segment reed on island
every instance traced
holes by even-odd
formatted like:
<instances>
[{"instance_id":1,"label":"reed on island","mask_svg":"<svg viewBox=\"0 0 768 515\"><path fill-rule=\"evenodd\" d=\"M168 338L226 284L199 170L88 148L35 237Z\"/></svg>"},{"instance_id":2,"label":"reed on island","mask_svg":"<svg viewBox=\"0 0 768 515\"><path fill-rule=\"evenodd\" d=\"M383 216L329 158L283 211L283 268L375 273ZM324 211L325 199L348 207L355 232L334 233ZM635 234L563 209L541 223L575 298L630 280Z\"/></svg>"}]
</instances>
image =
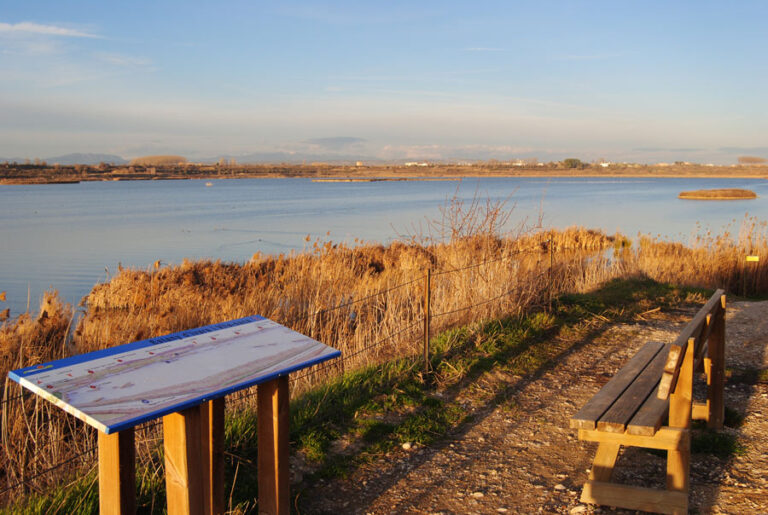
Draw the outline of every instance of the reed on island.
<instances>
[{"instance_id":1,"label":"reed on island","mask_svg":"<svg viewBox=\"0 0 768 515\"><path fill-rule=\"evenodd\" d=\"M681 192L677 197L681 199L700 200L741 200L758 198L755 192L745 189L731 188L729 189L713 189L686 191Z\"/></svg>"}]
</instances>

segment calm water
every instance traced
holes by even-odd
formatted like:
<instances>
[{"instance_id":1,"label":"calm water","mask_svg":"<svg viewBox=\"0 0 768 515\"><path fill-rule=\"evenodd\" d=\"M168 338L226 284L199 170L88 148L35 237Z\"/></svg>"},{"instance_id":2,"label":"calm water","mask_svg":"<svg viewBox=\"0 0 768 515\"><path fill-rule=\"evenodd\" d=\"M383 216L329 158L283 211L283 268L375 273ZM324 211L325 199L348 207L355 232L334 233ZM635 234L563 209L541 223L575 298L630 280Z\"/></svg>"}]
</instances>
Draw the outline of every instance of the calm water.
<instances>
[{"instance_id":1,"label":"calm water","mask_svg":"<svg viewBox=\"0 0 768 515\"><path fill-rule=\"evenodd\" d=\"M561 228L577 225L622 232L630 236L643 232L687 242L699 223L718 232L734 220L739 221L747 214L768 221L768 181L752 179L695 179L501 178L435 182L312 183L309 179L214 180L211 188L202 181L93 182L68 185L0 186L0 291L7 291L7 301L0 304L0 310L10 307L13 315L26 309L28 293L34 311L44 290L56 287L66 300L75 304L97 283L116 271L118 265L144 268L155 262L178 263L185 257L245 261L256 252L277 253L303 249L306 235L353 243L354 238L385 242L413 233L415 224L439 216L439 207L459 188L459 196L470 200L476 191L480 197L502 199L512 194L511 202L516 205L511 225L526 219L533 223L542 211L544 226ZM676 195L683 190L726 187L750 188L761 197L751 201L705 202L677 200Z\"/></svg>"}]
</instances>

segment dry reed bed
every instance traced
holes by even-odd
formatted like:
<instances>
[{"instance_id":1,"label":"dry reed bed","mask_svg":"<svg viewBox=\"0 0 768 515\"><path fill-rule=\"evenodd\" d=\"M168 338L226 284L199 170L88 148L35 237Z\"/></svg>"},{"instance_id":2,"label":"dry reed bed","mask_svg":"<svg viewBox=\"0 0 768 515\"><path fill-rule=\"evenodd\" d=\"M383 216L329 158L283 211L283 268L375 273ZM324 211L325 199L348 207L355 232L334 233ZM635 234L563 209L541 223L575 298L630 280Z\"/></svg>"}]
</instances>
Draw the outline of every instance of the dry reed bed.
<instances>
[{"instance_id":1,"label":"dry reed bed","mask_svg":"<svg viewBox=\"0 0 768 515\"><path fill-rule=\"evenodd\" d=\"M638 236L636 248L630 251L625 248L623 257L628 267L660 282L669 282L686 286L726 289L731 294L761 296L768 292L768 268L765 264L768 259L768 223L752 217L746 217L741 221L734 221L721 235L708 232L695 237L688 246L679 243L663 241L646 236ZM757 260L747 261L748 255Z\"/></svg>"},{"instance_id":2,"label":"dry reed bed","mask_svg":"<svg viewBox=\"0 0 768 515\"><path fill-rule=\"evenodd\" d=\"M316 241L311 252L287 256L257 257L244 264L203 261L145 271L124 269L106 284L97 285L85 300L85 310L68 345L63 344L73 317L69 307L59 305L54 295L48 296L57 309L45 309L46 316L34 321L27 316L1 327L0 341L3 351L3 375L13 368L257 313L263 315L342 350L344 359L295 381L293 387L302 390L339 372L398 356L418 354L423 310L424 276L428 268L433 270L432 295L433 333L469 320L522 312L533 304L542 304L548 293L550 246L561 270L552 276L554 288L575 282L559 274L572 274L573 261L611 245L612 239L599 232L573 229L513 239L487 236L459 237L446 244L395 243L389 246L371 245L352 248ZM33 398L19 399L20 389L15 383L6 383L6 397L13 400L3 404L5 415L2 431L6 443L2 457L3 482L10 486L29 479L49 467L93 448L94 431ZM139 448L140 460L149 461L155 432L149 430ZM57 482L56 473L29 481L33 488L44 488ZM240 408L254 408L249 392L231 399ZM83 459L72 462L75 467L93 460Z\"/></svg>"},{"instance_id":3,"label":"dry reed bed","mask_svg":"<svg viewBox=\"0 0 768 515\"><path fill-rule=\"evenodd\" d=\"M74 314L52 294L46 296L41 317L33 321L27 314L0 327L0 352L4 376L9 369L253 314L260 314L342 350L344 358L309 374L299 375L292 388L304 390L334 374L398 356L419 354L425 271L432 269L432 333L473 320L523 313L560 292L588 290L611 278L642 274L660 281L704 287L724 286L733 292L759 293L768 287L768 275L761 266L743 267L745 252L768 260L765 225L747 220L735 242L730 234L703 237L688 246L642 237L635 246L623 238L578 228L561 231L547 231L516 238L454 233L442 244L394 243L390 246L370 245L352 248L316 240L308 253L267 257L257 255L247 264L201 261L143 271L124 269L107 283L97 285L85 300L85 312L76 325L71 341L67 338ZM94 466L91 451L96 439L92 429L33 397L21 398L19 386L6 382L2 432L3 450L0 460L0 491L25 481L25 486L0 493L3 502L25 490L45 490L77 470ZM140 429L137 435L138 458L145 474L162 474L162 465L153 451L160 440L156 424ZM250 391L231 397L228 407L255 409ZM37 475L66 460L73 460L49 474ZM603 251L615 246L612 257Z\"/></svg>"}]
</instances>

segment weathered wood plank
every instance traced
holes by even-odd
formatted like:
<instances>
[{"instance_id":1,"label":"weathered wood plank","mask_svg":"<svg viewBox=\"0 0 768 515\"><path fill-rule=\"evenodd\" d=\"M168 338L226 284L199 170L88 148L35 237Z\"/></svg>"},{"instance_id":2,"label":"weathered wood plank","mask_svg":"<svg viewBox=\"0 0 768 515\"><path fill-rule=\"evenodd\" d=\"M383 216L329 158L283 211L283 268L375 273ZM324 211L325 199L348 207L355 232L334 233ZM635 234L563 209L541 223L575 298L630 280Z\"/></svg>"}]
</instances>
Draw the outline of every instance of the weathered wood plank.
<instances>
[{"instance_id":1,"label":"weathered wood plank","mask_svg":"<svg viewBox=\"0 0 768 515\"><path fill-rule=\"evenodd\" d=\"M131 428L120 432L112 434L98 433L98 450L99 498L99 510L102 515L123 515L136 513L135 443L135 429Z\"/></svg>"},{"instance_id":2,"label":"weathered wood plank","mask_svg":"<svg viewBox=\"0 0 768 515\"><path fill-rule=\"evenodd\" d=\"M602 415L597 423L597 429L604 431L623 433L632 418L656 388L666 361L666 354L663 348L642 371L611 407Z\"/></svg>"},{"instance_id":3,"label":"weathered wood plank","mask_svg":"<svg viewBox=\"0 0 768 515\"><path fill-rule=\"evenodd\" d=\"M628 509L675 515L686 515L688 510L688 493L667 491L597 481L587 481L584 486L580 502L619 507Z\"/></svg>"},{"instance_id":4,"label":"weathered wood plank","mask_svg":"<svg viewBox=\"0 0 768 515\"><path fill-rule=\"evenodd\" d=\"M635 435L652 436L660 429L667 416L669 408L669 399L659 399L658 396L652 394L646 400L627 426L627 433Z\"/></svg>"},{"instance_id":5,"label":"weathered wood plank","mask_svg":"<svg viewBox=\"0 0 768 515\"><path fill-rule=\"evenodd\" d=\"M660 342L649 342L642 347L635 356L620 369L612 379L601 388L570 420L570 427L576 429L594 429L598 420L613 404L632 383L635 379L664 347Z\"/></svg>"},{"instance_id":6,"label":"weathered wood plank","mask_svg":"<svg viewBox=\"0 0 768 515\"><path fill-rule=\"evenodd\" d=\"M664 427L657 431L655 435L651 436L639 435L634 435L627 433L612 433L596 430L579 430L579 439L585 441L592 441L609 444L617 444L627 446L650 448L662 450L686 450L690 448L689 439L687 436L689 430Z\"/></svg>"}]
</instances>

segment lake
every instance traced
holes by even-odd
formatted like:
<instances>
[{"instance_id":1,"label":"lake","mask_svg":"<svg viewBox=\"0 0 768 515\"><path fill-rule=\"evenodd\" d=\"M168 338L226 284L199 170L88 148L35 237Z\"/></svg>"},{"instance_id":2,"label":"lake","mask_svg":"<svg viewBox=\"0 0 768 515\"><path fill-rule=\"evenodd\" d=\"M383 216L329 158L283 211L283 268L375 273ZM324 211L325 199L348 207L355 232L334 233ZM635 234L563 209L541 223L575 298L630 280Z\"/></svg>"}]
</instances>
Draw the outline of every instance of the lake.
<instances>
[{"instance_id":1,"label":"lake","mask_svg":"<svg viewBox=\"0 0 768 515\"><path fill-rule=\"evenodd\" d=\"M460 197L470 201L476 193L480 198L509 199L515 207L510 227L526 219L533 225L543 212L543 226L561 228L577 225L635 236L640 231L687 243L700 226L720 233L729 222L736 226L748 214L768 221L768 181L757 179L634 178L469 178L459 181L362 182L313 182L309 179L249 179L204 181L129 181L50 185L0 185L0 291L7 291L7 301L0 304L0 310L10 307L13 317L26 309L29 295L31 310L36 311L43 291L55 287L66 301L75 304L97 283L116 273L118 266L146 268L159 259L163 264L178 263L184 258L209 258L243 262L257 252L275 254L304 249L306 236L353 244L355 238L386 243L418 231L418 224L440 215L439 209L457 190ZM757 192L759 199L739 201L693 201L676 199L679 191L710 188L746 188Z\"/></svg>"}]
</instances>

